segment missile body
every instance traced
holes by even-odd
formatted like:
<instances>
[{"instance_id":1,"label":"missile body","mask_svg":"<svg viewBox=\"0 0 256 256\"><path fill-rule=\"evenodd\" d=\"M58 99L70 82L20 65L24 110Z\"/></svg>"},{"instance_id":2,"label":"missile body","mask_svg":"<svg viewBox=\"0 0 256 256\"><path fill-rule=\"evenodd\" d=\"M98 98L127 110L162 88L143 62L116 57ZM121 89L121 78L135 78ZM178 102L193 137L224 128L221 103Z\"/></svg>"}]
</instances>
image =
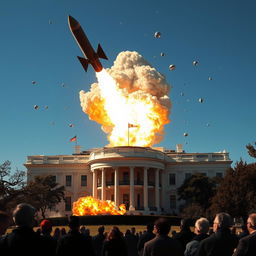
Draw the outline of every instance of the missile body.
<instances>
[{"instance_id":1,"label":"missile body","mask_svg":"<svg viewBox=\"0 0 256 256\"><path fill-rule=\"evenodd\" d=\"M103 68L99 58L108 59L100 45L99 43L98 45L97 52L95 52L89 41L82 28L78 21L75 20L72 16L68 16L68 20L69 26L71 31L81 50L86 58L84 58L77 56L86 72L88 68L88 64L91 64L96 72L100 72Z\"/></svg>"}]
</instances>

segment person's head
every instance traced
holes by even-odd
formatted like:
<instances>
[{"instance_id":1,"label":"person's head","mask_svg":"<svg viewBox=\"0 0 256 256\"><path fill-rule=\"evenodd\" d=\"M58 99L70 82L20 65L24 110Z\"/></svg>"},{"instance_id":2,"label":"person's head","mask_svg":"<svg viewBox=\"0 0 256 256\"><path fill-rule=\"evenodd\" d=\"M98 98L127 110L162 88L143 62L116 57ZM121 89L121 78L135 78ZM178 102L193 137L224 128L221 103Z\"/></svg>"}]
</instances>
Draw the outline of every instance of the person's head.
<instances>
[{"instance_id":1,"label":"person's head","mask_svg":"<svg viewBox=\"0 0 256 256\"><path fill-rule=\"evenodd\" d=\"M195 224L195 233L198 234L206 234L209 230L209 221L205 218L201 218L197 220Z\"/></svg>"},{"instance_id":2,"label":"person's head","mask_svg":"<svg viewBox=\"0 0 256 256\"><path fill-rule=\"evenodd\" d=\"M35 219L34 219L36 212L35 208L29 204L23 203L17 205L13 212L13 219L15 224L20 227L28 227L32 228L35 224Z\"/></svg>"},{"instance_id":3,"label":"person's head","mask_svg":"<svg viewBox=\"0 0 256 256\"><path fill-rule=\"evenodd\" d=\"M134 236L136 232L136 228L134 227L131 228L131 232Z\"/></svg>"},{"instance_id":4,"label":"person's head","mask_svg":"<svg viewBox=\"0 0 256 256\"><path fill-rule=\"evenodd\" d=\"M164 218L160 218L156 220L154 224L154 228L157 234L162 235L168 235L168 234L170 230L171 226L168 220Z\"/></svg>"},{"instance_id":5,"label":"person's head","mask_svg":"<svg viewBox=\"0 0 256 256\"><path fill-rule=\"evenodd\" d=\"M228 213L222 212L220 213L218 213L215 217L213 225L213 231L215 232L219 230L223 230L228 229L232 226L232 221L231 217Z\"/></svg>"},{"instance_id":6,"label":"person's head","mask_svg":"<svg viewBox=\"0 0 256 256\"><path fill-rule=\"evenodd\" d=\"M254 232L256 229L256 213L251 213L253 214L250 214L247 220L247 228L249 232L250 233Z\"/></svg>"},{"instance_id":7,"label":"person's head","mask_svg":"<svg viewBox=\"0 0 256 256\"><path fill-rule=\"evenodd\" d=\"M50 234L52 230L52 225L50 221L45 219L43 221L42 220L40 224L41 232L44 234Z\"/></svg>"},{"instance_id":8,"label":"person's head","mask_svg":"<svg viewBox=\"0 0 256 256\"><path fill-rule=\"evenodd\" d=\"M2 211L0 211L0 236L4 235L7 229L10 224L10 217L6 212Z\"/></svg>"},{"instance_id":9,"label":"person's head","mask_svg":"<svg viewBox=\"0 0 256 256\"><path fill-rule=\"evenodd\" d=\"M100 234L104 234L105 228L104 226L100 226L98 229L98 233Z\"/></svg>"},{"instance_id":10,"label":"person's head","mask_svg":"<svg viewBox=\"0 0 256 256\"><path fill-rule=\"evenodd\" d=\"M190 223L189 219L181 219L180 225L180 229L185 231L189 230L190 232Z\"/></svg>"},{"instance_id":11,"label":"person's head","mask_svg":"<svg viewBox=\"0 0 256 256\"><path fill-rule=\"evenodd\" d=\"M118 227L114 226L110 231L107 236L107 240L118 239L120 239L122 237L122 233L120 231Z\"/></svg>"},{"instance_id":12,"label":"person's head","mask_svg":"<svg viewBox=\"0 0 256 256\"><path fill-rule=\"evenodd\" d=\"M75 230L79 231L80 224L80 220L78 216L74 216L72 215L69 217L68 224L71 230Z\"/></svg>"},{"instance_id":13,"label":"person's head","mask_svg":"<svg viewBox=\"0 0 256 256\"><path fill-rule=\"evenodd\" d=\"M149 232L153 232L154 228L154 224L152 223L148 223L146 228L147 228L148 233Z\"/></svg>"}]
</instances>

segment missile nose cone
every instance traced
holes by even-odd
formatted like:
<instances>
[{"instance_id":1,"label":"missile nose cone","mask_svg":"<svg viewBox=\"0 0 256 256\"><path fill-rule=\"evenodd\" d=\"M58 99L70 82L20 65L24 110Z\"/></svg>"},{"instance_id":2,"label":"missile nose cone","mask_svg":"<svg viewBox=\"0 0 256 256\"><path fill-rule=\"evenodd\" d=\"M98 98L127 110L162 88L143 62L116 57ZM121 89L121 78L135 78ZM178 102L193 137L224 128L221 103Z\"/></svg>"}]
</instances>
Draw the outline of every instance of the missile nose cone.
<instances>
[{"instance_id":1,"label":"missile nose cone","mask_svg":"<svg viewBox=\"0 0 256 256\"><path fill-rule=\"evenodd\" d=\"M80 26L79 22L71 16L69 14L68 18L68 22L71 30L75 30L79 28Z\"/></svg>"}]
</instances>

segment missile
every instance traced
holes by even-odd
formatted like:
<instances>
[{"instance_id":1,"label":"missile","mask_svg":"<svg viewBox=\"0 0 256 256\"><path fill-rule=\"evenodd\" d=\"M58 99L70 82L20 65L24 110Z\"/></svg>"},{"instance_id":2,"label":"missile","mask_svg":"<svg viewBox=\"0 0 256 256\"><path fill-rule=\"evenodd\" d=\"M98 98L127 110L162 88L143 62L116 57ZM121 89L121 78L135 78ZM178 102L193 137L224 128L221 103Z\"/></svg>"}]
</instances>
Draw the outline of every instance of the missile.
<instances>
[{"instance_id":1,"label":"missile","mask_svg":"<svg viewBox=\"0 0 256 256\"><path fill-rule=\"evenodd\" d=\"M96 72L100 72L103 68L103 67L99 59L100 58L102 58L108 60L108 59L102 48L100 44L98 44L97 52L95 52L87 37L78 21L73 18L72 16L68 16L68 19L69 27L75 39L81 50L86 58L84 58L77 56L77 57L85 70L87 73L88 65L89 64L91 64Z\"/></svg>"}]
</instances>

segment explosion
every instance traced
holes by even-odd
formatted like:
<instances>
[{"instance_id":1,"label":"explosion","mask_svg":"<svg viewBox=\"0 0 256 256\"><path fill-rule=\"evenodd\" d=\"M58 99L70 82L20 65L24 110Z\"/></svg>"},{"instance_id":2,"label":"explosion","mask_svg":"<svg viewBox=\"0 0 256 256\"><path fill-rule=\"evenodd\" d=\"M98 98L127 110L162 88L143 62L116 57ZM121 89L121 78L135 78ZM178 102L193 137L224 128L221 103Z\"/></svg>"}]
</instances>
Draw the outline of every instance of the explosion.
<instances>
[{"instance_id":1,"label":"explosion","mask_svg":"<svg viewBox=\"0 0 256 256\"><path fill-rule=\"evenodd\" d=\"M126 145L135 146L151 146L158 143L162 140L164 131L164 126L170 122L169 118L171 103L168 95L170 86L166 81L164 76L151 67L143 57L136 52L125 51L120 53L111 68L97 73L98 83L93 83L89 92L80 91L80 100L82 109L89 117L89 119L97 122L102 125L102 130L108 134L109 146L122 146Z\"/></svg>"},{"instance_id":2,"label":"explosion","mask_svg":"<svg viewBox=\"0 0 256 256\"><path fill-rule=\"evenodd\" d=\"M121 204L118 210L114 202L109 200L104 201L97 199L94 198L90 196L86 196L88 197L82 197L77 200L79 201L74 202L73 205L73 215L79 216L92 215L124 215L126 211L126 208L124 204Z\"/></svg>"}]
</instances>

